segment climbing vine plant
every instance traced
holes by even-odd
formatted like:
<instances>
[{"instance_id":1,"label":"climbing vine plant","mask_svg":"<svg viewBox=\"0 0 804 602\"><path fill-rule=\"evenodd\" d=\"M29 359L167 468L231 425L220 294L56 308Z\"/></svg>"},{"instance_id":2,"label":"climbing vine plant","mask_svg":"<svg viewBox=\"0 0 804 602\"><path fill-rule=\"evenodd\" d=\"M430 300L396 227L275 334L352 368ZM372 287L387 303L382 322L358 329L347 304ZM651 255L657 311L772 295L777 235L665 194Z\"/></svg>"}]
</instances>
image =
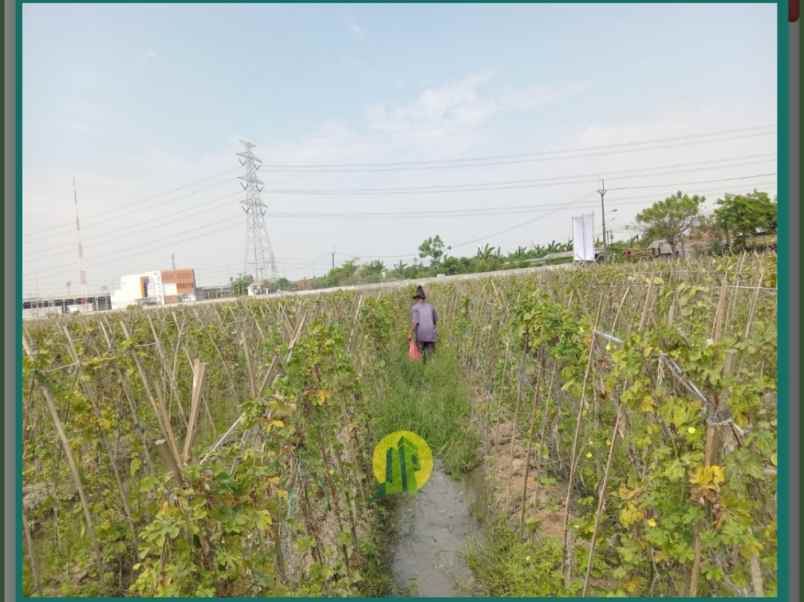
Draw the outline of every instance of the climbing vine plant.
<instances>
[{"instance_id":1,"label":"climbing vine plant","mask_svg":"<svg viewBox=\"0 0 804 602\"><path fill-rule=\"evenodd\" d=\"M23 408L24 591L29 595L178 596L383 595L388 587L380 564L382 509L371 501L370 445L382 434L371 432L375 398L382 390L387 358L405 353L411 286L399 290L343 293L109 313L32 322L24 327ZM526 554L545 574L529 593L528 560L508 558L521 593L589 595L773 595L776 590L776 275L774 255L743 256L604 266L433 284L426 292L439 311L439 345L454 348L465 380L491 402L476 417L487 432L500 420L512 421L541 479L561 484L562 536L535 551L526 540L536 528L524 508L516 518L522 543L507 545L503 554Z\"/></svg>"}]
</instances>

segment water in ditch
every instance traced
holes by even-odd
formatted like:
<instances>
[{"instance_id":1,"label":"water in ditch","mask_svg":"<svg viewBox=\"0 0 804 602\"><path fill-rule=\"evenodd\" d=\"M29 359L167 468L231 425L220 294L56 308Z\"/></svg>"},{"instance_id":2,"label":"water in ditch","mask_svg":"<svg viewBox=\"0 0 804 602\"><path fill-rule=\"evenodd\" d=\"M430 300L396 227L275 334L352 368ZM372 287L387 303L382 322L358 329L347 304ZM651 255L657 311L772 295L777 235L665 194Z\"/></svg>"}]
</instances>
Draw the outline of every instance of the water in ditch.
<instances>
[{"instance_id":1,"label":"water in ditch","mask_svg":"<svg viewBox=\"0 0 804 602\"><path fill-rule=\"evenodd\" d=\"M473 504L479 497L479 481L475 478L466 478L458 483L445 474L440 462L436 461L431 477L423 488L414 495L400 496L396 512L397 536L392 552L392 566L398 594L421 597L448 597L473 595L476 591L471 572L463 558L467 540L480 534L480 526L470 511Z\"/></svg>"}]
</instances>

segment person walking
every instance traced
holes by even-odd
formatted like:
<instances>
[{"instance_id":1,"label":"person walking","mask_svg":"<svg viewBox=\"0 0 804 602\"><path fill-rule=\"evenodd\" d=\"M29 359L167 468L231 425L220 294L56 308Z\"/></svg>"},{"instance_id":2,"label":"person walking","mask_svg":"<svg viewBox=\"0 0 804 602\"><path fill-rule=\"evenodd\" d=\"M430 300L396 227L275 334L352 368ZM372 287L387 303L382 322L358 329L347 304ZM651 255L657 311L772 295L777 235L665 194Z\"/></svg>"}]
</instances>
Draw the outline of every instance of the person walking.
<instances>
[{"instance_id":1,"label":"person walking","mask_svg":"<svg viewBox=\"0 0 804 602\"><path fill-rule=\"evenodd\" d=\"M409 340L412 339L415 343L425 362L428 358L434 352L437 335L437 327L438 317L435 308L430 304L426 302L426 296L422 286L417 286L414 298L414 303L411 309L411 331L409 335Z\"/></svg>"}]
</instances>

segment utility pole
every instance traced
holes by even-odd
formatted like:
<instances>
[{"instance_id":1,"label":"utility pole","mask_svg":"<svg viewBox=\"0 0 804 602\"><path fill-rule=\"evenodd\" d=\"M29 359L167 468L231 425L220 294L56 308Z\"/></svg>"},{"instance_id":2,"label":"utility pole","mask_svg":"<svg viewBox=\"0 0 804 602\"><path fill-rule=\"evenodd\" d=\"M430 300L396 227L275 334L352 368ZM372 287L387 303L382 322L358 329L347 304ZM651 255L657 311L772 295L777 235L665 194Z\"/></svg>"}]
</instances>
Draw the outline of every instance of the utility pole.
<instances>
[{"instance_id":1,"label":"utility pole","mask_svg":"<svg viewBox=\"0 0 804 602\"><path fill-rule=\"evenodd\" d=\"M80 226L76 179L77 178L73 177L73 185L74 199L75 215L76 235L78 256L79 268L79 277L80 293L83 297L81 305L83 306L87 301L88 292L87 289L87 279L84 264L83 248L82 244Z\"/></svg>"},{"instance_id":2,"label":"utility pole","mask_svg":"<svg viewBox=\"0 0 804 602\"><path fill-rule=\"evenodd\" d=\"M603 241L604 261L607 260L607 250L606 233L605 212L605 208L604 199L606 191L605 186L605 182L603 178L601 180L602 187L597 191L600 195L601 200L602 222Z\"/></svg>"},{"instance_id":3,"label":"utility pole","mask_svg":"<svg viewBox=\"0 0 804 602\"><path fill-rule=\"evenodd\" d=\"M175 257L175 253L171 253L171 260L172 270L174 271L176 270Z\"/></svg>"},{"instance_id":4,"label":"utility pole","mask_svg":"<svg viewBox=\"0 0 804 602\"><path fill-rule=\"evenodd\" d=\"M331 269L334 270L335 268L335 250L333 247L333 250L331 254Z\"/></svg>"},{"instance_id":5,"label":"utility pole","mask_svg":"<svg viewBox=\"0 0 804 602\"><path fill-rule=\"evenodd\" d=\"M240 165L244 167L246 171L245 175L239 177L242 188L247 195L241 204L247 218L246 242L244 266L245 272L249 274L248 265L252 263L255 282L261 282L267 279L276 280L277 274L275 258L267 231L265 216L267 208L260 198L260 194L263 189L263 183L257 176L257 171L260 167L262 162L253 152L254 144L247 141L241 141L245 149L238 154Z\"/></svg>"}]
</instances>

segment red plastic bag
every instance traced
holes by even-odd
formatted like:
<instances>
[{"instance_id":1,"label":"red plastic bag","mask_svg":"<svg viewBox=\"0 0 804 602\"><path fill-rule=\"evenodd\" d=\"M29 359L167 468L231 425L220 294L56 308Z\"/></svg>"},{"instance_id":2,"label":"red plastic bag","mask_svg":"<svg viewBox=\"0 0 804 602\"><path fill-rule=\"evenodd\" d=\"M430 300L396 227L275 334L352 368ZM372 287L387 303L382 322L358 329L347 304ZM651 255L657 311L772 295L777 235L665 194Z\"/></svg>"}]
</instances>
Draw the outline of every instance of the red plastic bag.
<instances>
[{"instance_id":1,"label":"red plastic bag","mask_svg":"<svg viewBox=\"0 0 804 602\"><path fill-rule=\"evenodd\" d=\"M409 347L408 356L411 361L419 361L422 357L420 352L413 339L409 337Z\"/></svg>"}]
</instances>

